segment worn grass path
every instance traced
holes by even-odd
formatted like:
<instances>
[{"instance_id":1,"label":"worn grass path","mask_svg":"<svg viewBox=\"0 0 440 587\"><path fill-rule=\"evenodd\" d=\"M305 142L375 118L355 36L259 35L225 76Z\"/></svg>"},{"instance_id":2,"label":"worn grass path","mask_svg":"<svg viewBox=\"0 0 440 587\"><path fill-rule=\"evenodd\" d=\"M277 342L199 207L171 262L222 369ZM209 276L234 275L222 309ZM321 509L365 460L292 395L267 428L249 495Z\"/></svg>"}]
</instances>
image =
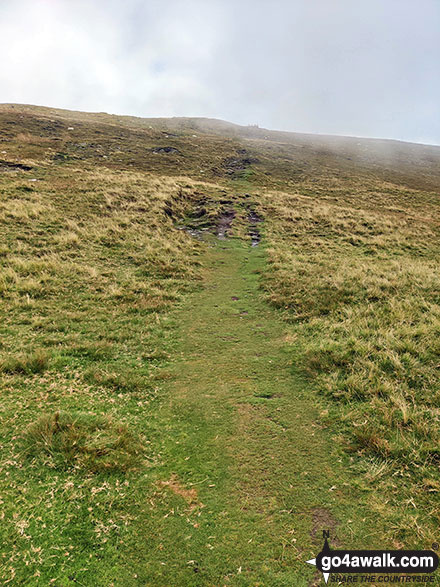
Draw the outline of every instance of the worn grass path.
<instances>
[{"instance_id":1,"label":"worn grass path","mask_svg":"<svg viewBox=\"0 0 440 587\"><path fill-rule=\"evenodd\" d=\"M251 249L240 240L218 242L208 249L205 288L191 297L177 316L181 337L179 357L169 370L168 397L154 418L162 447L157 475L157 490L140 516L139 530L144 536L145 550L133 552L130 568L135 570L136 584L173 585L235 585L296 586L320 584L321 578L304 561L318 553L322 543L322 529L330 529L335 544L338 535L346 547L364 546L374 543L374 519L370 509L363 507L364 497L329 431L321 426L313 391L292 368L292 355L286 344L286 326L260 296L258 288L259 273L264 263L264 250L260 247ZM134 544L142 542L138 533Z\"/></svg>"}]
</instances>

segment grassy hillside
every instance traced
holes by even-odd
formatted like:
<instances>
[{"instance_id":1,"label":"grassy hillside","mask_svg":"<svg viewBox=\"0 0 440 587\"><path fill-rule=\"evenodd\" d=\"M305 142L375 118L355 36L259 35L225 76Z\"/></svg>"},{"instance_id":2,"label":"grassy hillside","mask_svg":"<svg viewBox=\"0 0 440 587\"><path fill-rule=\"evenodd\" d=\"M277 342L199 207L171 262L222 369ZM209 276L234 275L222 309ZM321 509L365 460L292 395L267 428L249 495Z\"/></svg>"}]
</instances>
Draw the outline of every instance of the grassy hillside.
<instances>
[{"instance_id":1,"label":"grassy hillside","mask_svg":"<svg viewBox=\"0 0 440 587\"><path fill-rule=\"evenodd\" d=\"M330 528L335 542L344 546L431 547L440 523L440 349L439 204L440 148L387 141L281 133L205 119L144 119L0 104L0 338L2 539L0 573L4 583L38 585L311 585L317 580L304 561L318 553L321 529Z\"/></svg>"}]
</instances>

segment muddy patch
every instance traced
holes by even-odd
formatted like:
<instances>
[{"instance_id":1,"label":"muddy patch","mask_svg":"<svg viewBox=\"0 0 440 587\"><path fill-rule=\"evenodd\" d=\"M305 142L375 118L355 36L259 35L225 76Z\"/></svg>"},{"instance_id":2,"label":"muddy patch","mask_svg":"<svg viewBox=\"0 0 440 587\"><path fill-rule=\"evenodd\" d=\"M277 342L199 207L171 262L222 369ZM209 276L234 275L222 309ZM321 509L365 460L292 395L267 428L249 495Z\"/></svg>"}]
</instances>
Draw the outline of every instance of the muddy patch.
<instances>
[{"instance_id":1,"label":"muddy patch","mask_svg":"<svg viewBox=\"0 0 440 587\"><path fill-rule=\"evenodd\" d=\"M167 201L163 212L173 220L177 229L186 231L189 234L199 240L203 240L204 236L207 231L213 231L213 222L208 209L208 202L205 197L201 197L196 201L191 209L184 218L178 219L177 213L173 212L173 202Z\"/></svg>"},{"instance_id":2,"label":"muddy patch","mask_svg":"<svg viewBox=\"0 0 440 587\"><path fill-rule=\"evenodd\" d=\"M329 530L331 539L332 545L337 547L341 546L340 542L335 533L338 523L329 510L317 507L312 510L312 528L310 532L311 538L319 544L322 538L322 530Z\"/></svg>"},{"instance_id":3,"label":"muddy patch","mask_svg":"<svg viewBox=\"0 0 440 587\"><path fill-rule=\"evenodd\" d=\"M250 210L247 217L249 225L249 235L251 238L251 246L254 247L260 243L261 239L261 235L258 226L259 223L263 222L263 218L258 215L254 210Z\"/></svg>"},{"instance_id":4,"label":"muddy patch","mask_svg":"<svg viewBox=\"0 0 440 587\"><path fill-rule=\"evenodd\" d=\"M196 239L199 240L203 241L204 234L205 234L208 229L205 228L199 229L184 226L180 226L176 228L179 230L183 230Z\"/></svg>"},{"instance_id":5,"label":"muddy patch","mask_svg":"<svg viewBox=\"0 0 440 587\"><path fill-rule=\"evenodd\" d=\"M336 535L336 530L338 523L333 516L330 511L324 508L317 507L313 509L311 513L312 517L312 527L310 533L312 539L318 549L316 553L317 555L324 542L322 536L323 530L328 530L330 533L331 546L338 548L342 546ZM308 582L308 587L317 587L322 584L322 574L320 571L316 570L312 579Z\"/></svg>"},{"instance_id":6,"label":"muddy patch","mask_svg":"<svg viewBox=\"0 0 440 587\"><path fill-rule=\"evenodd\" d=\"M243 228L250 237L252 247L257 246L261 240L260 224L265 220L255 211L256 203L250 199L251 194L240 194L232 195L222 192L218 199L199 192L196 198L192 198L190 209L182 217L181 206L176 205L172 200L167 200L164 204L164 214L173 220L177 229L186 231L193 236L202 240L206 237L206 233L213 234L220 240L225 240L232 236L234 221L239 225L236 236L241 236Z\"/></svg>"},{"instance_id":7,"label":"muddy patch","mask_svg":"<svg viewBox=\"0 0 440 587\"><path fill-rule=\"evenodd\" d=\"M217 235L220 240L225 240L228 236L230 232L233 220L235 217L236 213L234 209L228 209L220 214L217 223Z\"/></svg>"},{"instance_id":8,"label":"muddy patch","mask_svg":"<svg viewBox=\"0 0 440 587\"><path fill-rule=\"evenodd\" d=\"M235 156L230 156L223 159L222 166L225 174L229 176L233 179L238 179L243 176L243 173L247 171L253 164L259 163L259 159L250 155L245 149L238 149Z\"/></svg>"}]
</instances>

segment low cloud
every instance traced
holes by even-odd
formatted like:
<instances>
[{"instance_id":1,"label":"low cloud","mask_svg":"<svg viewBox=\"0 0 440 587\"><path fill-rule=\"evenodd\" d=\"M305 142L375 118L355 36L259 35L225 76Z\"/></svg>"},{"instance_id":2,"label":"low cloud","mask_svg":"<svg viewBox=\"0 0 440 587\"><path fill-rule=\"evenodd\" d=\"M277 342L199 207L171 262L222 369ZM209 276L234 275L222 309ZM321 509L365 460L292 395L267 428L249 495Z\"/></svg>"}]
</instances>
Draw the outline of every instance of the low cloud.
<instances>
[{"instance_id":1,"label":"low cloud","mask_svg":"<svg viewBox=\"0 0 440 587\"><path fill-rule=\"evenodd\" d=\"M210 116L244 124L255 123L268 127L295 131L384 137L440 144L438 56L440 52L440 3L436 0L358 0L308 0L241 0L178 0L156 1L127 0L123 3L115 0L4 0L0 5L0 101L40 104L74 109L146 116Z\"/></svg>"}]
</instances>

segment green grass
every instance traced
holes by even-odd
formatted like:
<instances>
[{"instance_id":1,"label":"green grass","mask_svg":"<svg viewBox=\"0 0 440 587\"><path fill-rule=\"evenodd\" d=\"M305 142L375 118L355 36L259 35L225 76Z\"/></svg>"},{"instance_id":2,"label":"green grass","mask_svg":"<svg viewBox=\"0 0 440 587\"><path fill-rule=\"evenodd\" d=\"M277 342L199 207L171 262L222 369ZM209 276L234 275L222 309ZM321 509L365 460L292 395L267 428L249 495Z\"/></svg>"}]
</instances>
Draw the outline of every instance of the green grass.
<instances>
[{"instance_id":1,"label":"green grass","mask_svg":"<svg viewBox=\"0 0 440 587\"><path fill-rule=\"evenodd\" d=\"M112 420L89 413L61 412L55 412L54 414L44 415L28 427L24 435L24 452L26 456L37 461L41 459L41 465L57 469L84 469L94 473L104 471L125 471L135 466L137 458L142 449L141 444L132 437L125 426L112 424Z\"/></svg>"},{"instance_id":2,"label":"green grass","mask_svg":"<svg viewBox=\"0 0 440 587\"><path fill-rule=\"evenodd\" d=\"M49 365L49 354L43 349L38 349L27 355L13 355L7 356L0 361L0 372L8 374L36 374L41 373L47 369Z\"/></svg>"},{"instance_id":3,"label":"green grass","mask_svg":"<svg viewBox=\"0 0 440 587\"><path fill-rule=\"evenodd\" d=\"M364 184L355 191L356 209L329 193L325 202L300 195L267 194L265 200L270 207L268 236L269 244L269 267L263 283L267 299L282 310L286 319L295 326L291 351L302 372L314 381L323 396L323 405L328 405L327 421L339 424L342 442L349 452L359 455L358 468L363 477L387 496L386 510L395 514L394 527L404 526L400 515L402 503L412 506L412 513L405 517L406 536L415 536L424 543L435 539L440 516L435 497L440 488L438 464L440 387L438 336L440 332L438 263L440 242L437 200L425 205L421 215L418 199L409 200L407 190L397 187L381 195L378 186ZM370 208L373 188L376 192L374 209Z\"/></svg>"},{"instance_id":4,"label":"green grass","mask_svg":"<svg viewBox=\"0 0 440 587\"><path fill-rule=\"evenodd\" d=\"M116 549L119 533L131 524L126 504L130 483L143 476L157 456L157 447L151 448L150 425L144 409L155 400L161 385L162 367L168 359L175 335L166 313L198 285L197 274L199 244L185 233L176 231L163 211L166 202L176 197L176 211L189 205L179 197L185 192L190 200L194 188L189 180L177 181L126 173L123 177L110 171L54 170L43 166L38 175L38 184L31 192L21 190L23 179L14 174L1 177L2 265L0 271L2 307L0 361L2 400L2 496L4 501L1 569L2 580L47 584L53 579L66 581L80 571L92 585L94 569L108 540Z\"/></svg>"},{"instance_id":5,"label":"green grass","mask_svg":"<svg viewBox=\"0 0 440 587\"><path fill-rule=\"evenodd\" d=\"M160 480L178 479L181 486L197 492L198 508L167 491L154 501L146 520L145 540L151 545L148 568L142 569L143 554L134 557L140 583L150 584L207 585L227 584L242 585L308 585L314 573L303 563L321 544L322 525L331 528L332 535L349 536L357 545L383 542L383 526L378 529L375 512L359 505L368 493L366 485L353 482L352 464L332 442L332 434L321 426L312 390L298 372L292 377L290 356L285 339L286 335L284 323L258 296L260 274L264 269L264 252L234 241L218 244L207 253L207 280L205 289L190 299L179 314L184 335L177 348L180 358L172 367L167 398L161 414L168 423L163 440L163 465L156 471ZM159 515L168 516L165 523L157 524Z\"/></svg>"},{"instance_id":6,"label":"green grass","mask_svg":"<svg viewBox=\"0 0 440 587\"><path fill-rule=\"evenodd\" d=\"M0 408L1 580L7 584L46 585L310 585L314 574L304 562L321 548L321 530L330 528L333 541L347 547L428 547L438 537L439 447L439 238L436 148L399 146L399 159L393 162L382 143L304 137L186 119L152 121L2 105L0 117L5 164L0 163ZM252 209L261 217L262 246L251 248L248 215ZM228 240L216 239L218 218L232 208L236 212ZM157 146L175 146L182 154L152 153ZM243 170L237 157L251 160Z\"/></svg>"}]
</instances>

